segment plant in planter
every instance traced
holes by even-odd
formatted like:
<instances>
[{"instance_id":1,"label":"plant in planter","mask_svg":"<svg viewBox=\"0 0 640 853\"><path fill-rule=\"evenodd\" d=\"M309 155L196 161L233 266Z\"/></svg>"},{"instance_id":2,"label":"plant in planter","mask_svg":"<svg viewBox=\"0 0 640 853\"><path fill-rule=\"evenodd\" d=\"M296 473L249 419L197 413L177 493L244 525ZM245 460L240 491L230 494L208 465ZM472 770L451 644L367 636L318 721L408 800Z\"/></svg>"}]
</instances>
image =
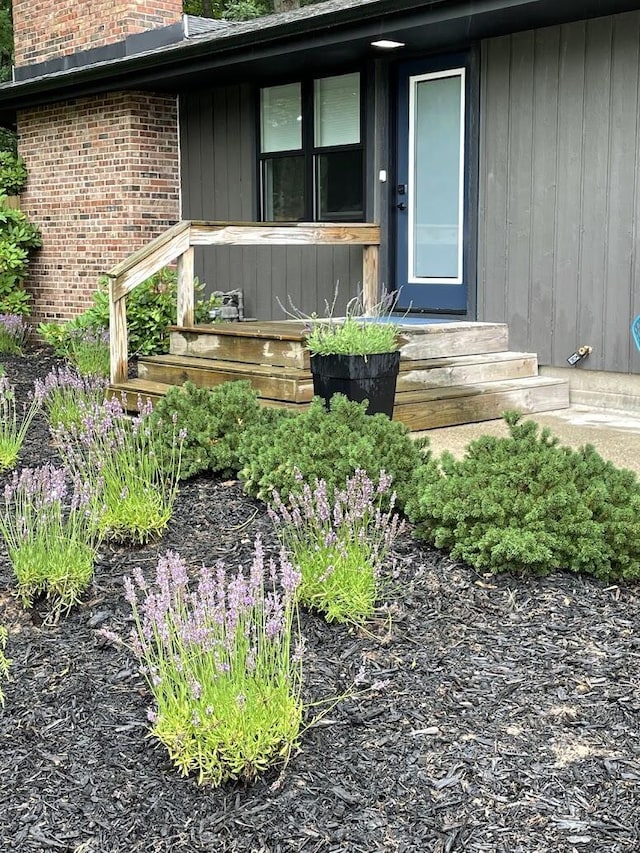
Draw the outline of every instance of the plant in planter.
<instances>
[{"instance_id":1,"label":"plant in planter","mask_svg":"<svg viewBox=\"0 0 640 853\"><path fill-rule=\"evenodd\" d=\"M311 366L314 382L314 393L328 402L335 393L342 393L349 399L357 402L368 401L367 414L383 413L392 417L396 384L400 359L398 340L399 325L391 317L396 302L392 293L366 313L360 297L355 297L347 303L345 317L335 318L334 312L337 296L337 289L332 305L327 305L327 318L319 318L314 315L306 318L310 328L306 338L306 344L311 353Z\"/></svg>"}]
</instances>

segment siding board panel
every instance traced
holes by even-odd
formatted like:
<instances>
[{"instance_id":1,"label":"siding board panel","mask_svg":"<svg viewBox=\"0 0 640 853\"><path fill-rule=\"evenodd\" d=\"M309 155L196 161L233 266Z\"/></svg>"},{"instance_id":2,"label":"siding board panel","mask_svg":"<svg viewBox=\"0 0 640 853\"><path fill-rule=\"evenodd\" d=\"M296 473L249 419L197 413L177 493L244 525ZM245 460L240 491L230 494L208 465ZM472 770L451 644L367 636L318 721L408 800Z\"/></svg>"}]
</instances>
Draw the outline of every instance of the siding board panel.
<instances>
[{"instance_id":1,"label":"siding board panel","mask_svg":"<svg viewBox=\"0 0 640 853\"><path fill-rule=\"evenodd\" d=\"M532 202L532 167L534 31L512 36L512 51L510 71L508 175L509 179L507 201L507 242L509 249L507 268L507 306L509 321L509 333L511 345L517 349L529 349L528 337L530 272L530 246Z\"/></svg>"},{"instance_id":2,"label":"siding board panel","mask_svg":"<svg viewBox=\"0 0 640 853\"><path fill-rule=\"evenodd\" d=\"M502 322L507 319L506 294L506 262L507 248L506 237L508 166L507 148L508 142L510 39L506 37L486 42L483 46L483 66L484 70L482 91L484 104L481 121L481 207L479 228L481 256L479 261L480 283L478 290L478 301L479 319Z\"/></svg>"},{"instance_id":3,"label":"siding board panel","mask_svg":"<svg viewBox=\"0 0 640 853\"><path fill-rule=\"evenodd\" d=\"M582 134L584 93L584 59L586 34L584 24L580 24L561 29L561 45L559 74L558 147L557 153L558 167L558 184L556 218L556 242L555 273L552 285L554 292L554 309L552 343L552 363L562 365L570 353L568 349L577 338L577 324L579 281L579 264L581 237L581 225L579 213L582 207L582 174L583 138Z\"/></svg>"},{"instance_id":4,"label":"siding board panel","mask_svg":"<svg viewBox=\"0 0 640 853\"><path fill-rule=\"evenodd\" d=\"M576 368L640 373L640 356L630 342L629 324L640 308L636 246L640 238L640 119L640 12L636 11L488 40L482 46L482 106L479 205L479 318L508 321L512 345L537 351L541 362L565 366L567 357L578 345L589 344L595 348L591 357Z\"/></svg>"},{"instance_id":5,"label":"siding board panel","mask_svg":"<svg viewBox=\"0 0 640 853\"><path fill-rule=\"evenodd\" d=\"M534 77L533 134L533 169L530 272L531 286L529 297L529 324L528 345L534 340L541 343L536 350L540 363L549 363L551 359L551 338L550 332L553 316L553 260L555 244L555 216L548 213L556 208L558 111L558 88L560 29L544 29L535 35L535 63L540 72Z\"/></svg>"},{"instance_id":6,"label":"siding board panel","mask_svg":"<svg viewBox=\"0 0 640 853\"><path fill-rule=\"evenodd\" d=\"M578 318L578 337L574 345L589 344L595 347L590 359L591 366L603 368L603 330L604 300L607 289L605 277L608 206L609 130L611 75L611 51L612 29L611 18L587 23L583 141L584 150L583 169L582 242L580 264L581 269Z\"/></svg>"},{"instance_id":7,"label":"siding board panel","mask_svg":"<svg viewBox=\"0 0 640 853\"><path fill-rule=\"evenodd\" d=\"M625 333L625 321L630 312L630 296L634 282L632 263L634 248L634 196L636 189L638 88L638 76L632 72L639 62L640 13L636 13L632 18L614 21L610 127L610 154L608 187L609 205L609 217L606 237L608 248L605 281L607 285L605 293L603 341L605 349L603 354L609 370L626 371L629 367L629 339ZM609 286L613 281L619 281L620 287Z\"/></svg>"}]
</instances>

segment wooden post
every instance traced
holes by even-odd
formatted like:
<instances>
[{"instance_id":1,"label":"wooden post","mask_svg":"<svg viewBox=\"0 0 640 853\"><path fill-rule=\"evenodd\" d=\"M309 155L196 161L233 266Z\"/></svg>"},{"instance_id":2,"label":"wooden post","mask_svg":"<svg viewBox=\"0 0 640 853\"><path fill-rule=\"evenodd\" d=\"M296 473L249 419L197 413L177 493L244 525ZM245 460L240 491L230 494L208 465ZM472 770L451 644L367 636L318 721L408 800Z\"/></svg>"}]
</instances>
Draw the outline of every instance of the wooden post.
<instances>
[{"instance_id":1,"label":"wooden post","mask_svg":"<svg viewBox=\"0 0 640 853\"><path fill-rule=\"evenodd\" d=\"M368 313L380 300L379 285L378 281L379 251L378 245L368 245L363 247L363 258L362 293L364 311Z\"/></svg>"},{"instance_id":2,"label":"wooden post","mask_svg":"<svg viewBox=\"0 0 640 853\"><path fill-rule=\"evenodd\" d=\"M111 279L109 286L110 310L110 383L114 384L126 381L128 373L128 343L126 309L126 296L115 299L114 292L118 284L117 279Z\"/></svg>"},{"instance_id":3,"label":"wooden post","mask_svg":"<svg viewBox=\"0 0 640 853\"><path fill-rule=\"evenodd\" d=\"M177 326L193 326L195 321L194 310L194 250L191 245L187 250L180 255L177 260Z\"/></svg>"}]
</instances>

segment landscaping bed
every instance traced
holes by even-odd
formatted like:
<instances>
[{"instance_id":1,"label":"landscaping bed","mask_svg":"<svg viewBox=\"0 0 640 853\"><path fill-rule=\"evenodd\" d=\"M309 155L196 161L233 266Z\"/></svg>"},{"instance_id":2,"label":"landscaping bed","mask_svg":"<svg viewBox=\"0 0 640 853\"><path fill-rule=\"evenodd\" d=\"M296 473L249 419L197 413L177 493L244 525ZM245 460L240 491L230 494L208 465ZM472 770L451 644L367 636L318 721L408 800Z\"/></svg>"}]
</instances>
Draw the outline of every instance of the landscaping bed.
<instances>
[{"instance_id":1,"label":"landscaping bed","mask_svg":"<svg viewBox=\"0 0 640 853\"><path fill-rule=\"evenodd\" d=\"M159 555L173 548L193 567L223 559L231 568L251 560L255 535L261 534L267 550L277 547L265 505L244 495L237 482L199 476L182 484L172 520L160 542L142 547L102 544L93 583L82 604L54 625L46 624L46 605L25 611L12 595L12 574L4 549L0 547L0 623L9 629L7 654L13 661L0 716L0 850L82 853L205 851L352 853L403 852L544 853L551 851L611 853L640 850L640 692L640 599L637 586L610 586L569 573L529 579L481 575L404 534L395 547L398 570L378 616L364 628L328 624L320 617L302 612L302 631L307 642L303 693L306 704L343 695L340 702L309 709L323 715L302 734L300 751L252 785L198 786L194 778L180 778L160 744L148 737L147 709L152 699L131 655L101 638L101 627L127 633L131 611L124 598L122 578L137 565L151 577ZM1 359L10 380L22 395L57 362L46 352ZM29 467L59 461L43 418L35 418L18 464Z\"/></svg>"}]
</instances>

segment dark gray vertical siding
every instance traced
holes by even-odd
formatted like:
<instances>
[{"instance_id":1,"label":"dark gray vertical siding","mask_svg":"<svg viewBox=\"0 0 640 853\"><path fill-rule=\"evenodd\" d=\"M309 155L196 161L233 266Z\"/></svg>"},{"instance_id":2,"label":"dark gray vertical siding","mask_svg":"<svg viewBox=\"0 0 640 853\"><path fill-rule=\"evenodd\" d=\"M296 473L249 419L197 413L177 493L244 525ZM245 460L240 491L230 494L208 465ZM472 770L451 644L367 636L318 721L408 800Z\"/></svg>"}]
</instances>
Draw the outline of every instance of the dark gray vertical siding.
<instances>
[{"instance_id":1,"label":"dark gray vertical siding","mask_svg":"<svg viewBox=\"0 0 640 853\"><path fill-rule=\"evenodd\" d=\"M541 363L565 365L567 356L579 345L589 344L595 348L586 367L622 372L640 372L640 359L630 340L629 325L640 307L636 251L640 206L638 178L640 147L638 131L640 12L628 13L484 41L482 53L478 319L508 321L512 347L538 351Z\"/></svg>"},{"instance_id":2,"label":"dark gray vertical siding","mask_svg":"<svg viewBox=\"0 0 640 853\"><path fill-rule=\"evenodd\" d=\"M186 219L253 221L257 218L257 197L255 151L254 105L251 88L247 85L235 85L182 95L180 101L181 178L182 184L182 217ZM308 313L322 310L325 300L331 302L336 284L340 281L340 307L361 288L362 276L362 250L358 247L217 247L197 250L196 271L209 290L243 288L246 314L260 319L283 318L283 313L278 304L278 299L285 305L291 300L295 306Z\"/></svg>"}]
</instances>

